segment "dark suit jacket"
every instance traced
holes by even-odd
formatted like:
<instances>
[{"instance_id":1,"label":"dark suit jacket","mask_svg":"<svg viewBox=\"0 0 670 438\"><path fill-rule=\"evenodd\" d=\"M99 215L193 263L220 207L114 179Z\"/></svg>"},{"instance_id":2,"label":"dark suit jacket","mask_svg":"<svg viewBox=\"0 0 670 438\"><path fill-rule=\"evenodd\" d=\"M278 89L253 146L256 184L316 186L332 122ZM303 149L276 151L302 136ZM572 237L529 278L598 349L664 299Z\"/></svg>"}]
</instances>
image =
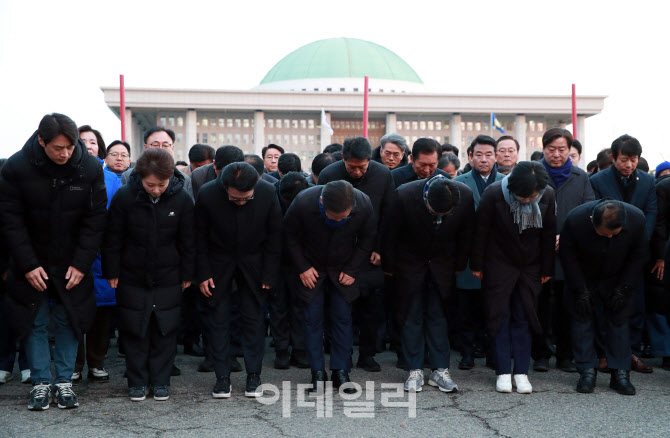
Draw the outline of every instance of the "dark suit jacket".
<instances>
[{"instance_id":1,"label":"dark suit jacket","mask_svg":"<svg viewBox=\"0 0 670 438\"><path fill-rule=\"evenodd\" d=\"M395 169L391 172L394 182L396 188L403 184L421 179L415 174L411 163L406 165ZM440 169L436 169L432 176L430 177L440 174L450 179L452 176Z\"/></svg>"}]
</instances>

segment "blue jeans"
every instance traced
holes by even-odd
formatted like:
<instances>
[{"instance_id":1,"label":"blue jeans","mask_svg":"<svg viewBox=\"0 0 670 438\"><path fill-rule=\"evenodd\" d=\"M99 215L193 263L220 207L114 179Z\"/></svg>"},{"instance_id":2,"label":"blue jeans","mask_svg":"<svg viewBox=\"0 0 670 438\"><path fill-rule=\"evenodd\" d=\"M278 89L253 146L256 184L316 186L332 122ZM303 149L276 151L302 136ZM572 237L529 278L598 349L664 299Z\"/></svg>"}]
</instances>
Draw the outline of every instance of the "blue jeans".
<instances>
[{"instance_id":1,"label":"blue jeans","mask_svg":"<svg viewBox=\"0 0 670 438\"><path fill-rule=\"evenodd\" d=\"M64 305L56 302L53 306L49 306L49 300L44 299L41 303L31 331L26 340L26 351L31 371L31 377L33 385L44 383L70 383L75 364L78 346L78 340L71 326ZM52 318L54 323L55 347L54 354L55 378L52 381L50 362L50 352L48 336L48 329Z\"/></svg>"},{"instance_id":2,"label":"blue jeans","mask_svg":"<svg viewBox=\"0 0 670 438\"><path fill-rule=\"evenodd\" d=\"M513 357L514 365L513 374L528 374L530 364L531 346L531 334L525 310L517 289L511 295L509 304L495 340L496 364L496 375L511 374L512 368L511 363Z\"/></svg>"}]
</instances>

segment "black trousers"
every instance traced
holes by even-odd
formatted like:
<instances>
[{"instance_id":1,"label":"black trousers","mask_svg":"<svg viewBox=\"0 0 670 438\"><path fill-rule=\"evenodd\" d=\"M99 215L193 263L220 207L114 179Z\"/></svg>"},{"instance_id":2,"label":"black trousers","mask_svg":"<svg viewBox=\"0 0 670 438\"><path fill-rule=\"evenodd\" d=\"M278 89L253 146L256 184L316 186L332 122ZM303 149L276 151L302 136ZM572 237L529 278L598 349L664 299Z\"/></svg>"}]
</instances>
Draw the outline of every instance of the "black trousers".
<instances>
[{"instance_id":1,"label":"black trousers","mask_svg":"<svg viewBox=\"0 0 670 438\"><path fill-rule=\"evenodd\" d=\"M275 351L285 351L292 347L293 351L305 351L304 325L302 307L302 303L297 296L295 292L296 282L300 280L298 274L292 267L286 266L282 266L281 277L276 287L271 290L269 303L270 319L270 328L274 343Z\"/></svg>"},{"instance_id":2,"label":"black trousers","mask_svg":"<svg viewBox=\"0 0 670 438\"><path fill-rule=\"evenodd\" d=\"M189 345L200 344L200 340L203 330L203 325L200 318L200 314L198 313L196 304L200 293L198 284L193 284L182 293L182 322L181 333L183 337L183 342L185 346Z\"/></svg>"},{"instance_id":3,"label":"black trousers","mask_svg":"<svg viewBox=\"0 0 670 438\"><path fill-rule=\"evenodd\" d=\"M571 316L565 307L564 303L565 283L561 279L560 281L550 281L544 284L541 292L539 296L538 309L538 317L542 325L542 333L533 335L533 339L531 351L531 355L534 360L543 359L550 359L552 355L552 351L551 347L556 341L556 356L557 360L572 360L573 356L571 341Z\"/></svg>"},{"instance_id":4,"label":"black trousers","mask_svg":"<svg viewBox=\"0 0 670 438\"><path fill-rule=\"evenodd\" d=\"M159 328L155 314L152 312L146 335L142 337L135 336L127 332L123 332L123 345L125 350L128 381L128 387L170 385L170 375L176 353L176 343L177 331L164 336Z\"/></svg>"},{"instance_id":5,"label":"black trousers","mask_svg":"<svg viewBox=\"0 0 670 438\"><path fill-rule=\"evenodd\" d=\"M628 322L615 326L605 312L603 303L600 297L593 295L592 300L593 313L585 322L573 317L572 326L572 343L576 368L581 372L586 369L598 368L598 354L596 354L596 340L600 335L609 368L613 369L630 370L631 364L631 351L629 329Z\"/></svg>"},{"instance_id":6,"label":"black trousers","mask_svg":"<svg viewBox=\"0 0 670 438\"><path fill-rule=\"evenodd\" d=\"M632 289L634 310L629 319L629 329L632 354L639 356L641 355L641 346L643 339L643 335L645 327L645 312L646 314L644 281L640 278L640 283Z\"/></svg>"},{"instance_id":7,"label":"black trousers","mask_svg":"<svg viewBox=\"0 0 670 438\"><path fill-rule=\"evenodd\" d=\"M80 341L79 343L75 365L74 372L82 372L85 363L87 363L89 370L93 368L103 368L105 356L106 356L110 341L109 332L112 316L115 310L115 306L101 306L96 308L96 314L93 323L91 327L85 336L85 341Z\"/></svg>"},{"instance_id":8,"label":"black trousers","mask_svg":"<svg viewBox=\"0 0 670 438\"><path fill-rule=\"evenodd\" d=\"M204 298L199 301L199 309L206 329L208 349L212 356L215 372L217 378L230 376L231 339L233 335L232 324L233 303L237 302L239 313L239 325L242 348L246 370L248 374L261 374L265 343L264 298L256 295L248 286L242 274L237 271L235 278L237 285L237 292L233 294L231 285L220 285L216 287L223 290L214 307L208 306L202 301ZM260 294L266 294L263 290Z\"/></svg>"},{"instance_id":9,"label":"black trousers","mask_svg":"<svg viewBox=\"0 0 670 438\"><path fill-rule=\"evenodd\" d=\"M462 352L463 356L472 355L475 345L478 345L485 349L487 348L486 337L484 298L481 289L457 289L457 293L458 301L456 319L462 347Z\"/></svg>"},{"instance_id":10,"label":"black trousers","mask_svg":"<svg viewBox=\"0 0 670 438\"><path fill-rule=\"evenodd\" d=\"M372 267L371 269L361 272L357 281L360 281L360 295L353 305L353 310L357 324L359 328L359 357L376 355L377 338L379 333L379 329L383 322L384 318L384 275L382 270L377 267Z\"/></svg>"}]
</instances>

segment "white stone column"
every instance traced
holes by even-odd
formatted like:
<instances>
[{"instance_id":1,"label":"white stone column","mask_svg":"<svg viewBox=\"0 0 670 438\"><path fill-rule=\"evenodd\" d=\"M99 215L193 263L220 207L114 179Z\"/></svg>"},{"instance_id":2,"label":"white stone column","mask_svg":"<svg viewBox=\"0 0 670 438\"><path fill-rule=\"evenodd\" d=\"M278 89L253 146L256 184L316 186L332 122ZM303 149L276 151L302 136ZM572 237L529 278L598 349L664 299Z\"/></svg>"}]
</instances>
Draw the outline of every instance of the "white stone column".
<instances>
[{"instance_id":1,"label":"white stone column","mask_svg":"<svg viewBox=\"0 0 670 438\"><path fill-rule=\"evenodd\" d=\"M514 136L519 143L518 161L524 161L528 160L527 151L526 128L526 119L524 114L517 114L515 120L515 132Z\"/></svg>"},{"instance_id":2,"label":"white stone column","mask_svg":"<svg viewBox=\"0 0 670 438\"><path fill-rule=\"evenodd\" d=\"M324 151L322 150L331 143L331 136L330 132L325 124L321 123L320 136L320 151ZM325 116L332 128L331 117L330 112L325 112Z\"/></svg>"},{"instance_id":3,"label":"white stone column","mask_svg":"<svg viewBox=\"0 0 670 438\"><path fill-rule=\"evenodd\" d=\"M450 140L449 143L455 146L461 150L465 149L462 143L461 120L461 113L454 113L451 118Z\"/></svg>"},{"instance_id":4,"label":"white stone column","mask_svg":"<svg viewBox=\"0 0 670 438\"><path fill-rule=\"evenodd\" d=\"M584 145L585 141L585 122L586 116L584 115L578 115L577 118L577 138L582 145ZM584 150L581 155L584 156Z\"/></svg>"},{"instance_id":5,"label":"white stone column","mask_svg":"<svg viewBox=\"0 0 670 438\"><path fill-rule=\"evenodd\" d=\"M262 149L265 145L264 124L265 126L264 116L264 112L261 110L256 110L254 114L254 128L253 132L254 140L254 154L261 156Z\"/></svg>"},{"instance_id":6,"label":"white stone column","mask_svg":"<svg viewBox=\"0 0 670 438\"><path fill-rule=\"evenodd\" d=\"M132 114L132 110L126 107L125 114L125 141L131 146L131 150L135 148L134 141L133 119Z\"/></svg>"},{"instance_id":7,"label":"white stone column","mask_svg":"<svg viewBox=\"0 0 670 438\"><path fill-rule=\"evenodd\" d=\"M193 145L197 143L197 115L196 110L190 109L186 111L185 122L185 147L188 151Z\"/></svg>"},{"instance_id":8,"label":"white stone column","mask_svg":"<svg viewBox=\"0 0 670 438\"><path fill-rule=\"evenodd\" d=\"M389 134L395 132L397 132L396 127L397 121L397 117L396 113L390 112L386 114L385 134Z\"/></svg>"}]
</instances>

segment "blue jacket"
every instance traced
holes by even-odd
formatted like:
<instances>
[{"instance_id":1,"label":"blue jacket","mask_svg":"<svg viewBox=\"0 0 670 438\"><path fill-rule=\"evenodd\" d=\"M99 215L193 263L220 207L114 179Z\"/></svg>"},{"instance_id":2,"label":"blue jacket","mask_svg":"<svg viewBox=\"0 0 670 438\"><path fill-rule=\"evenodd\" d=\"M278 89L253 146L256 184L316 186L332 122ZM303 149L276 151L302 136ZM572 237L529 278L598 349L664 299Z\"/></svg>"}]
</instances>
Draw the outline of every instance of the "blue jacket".
<instances>
[{"instance_id":1,"label":"blue jacket","mask_svg":"<svg viewBox=\"0 0 670 438\"><path fill-rule=\"evenodd\" d=\"M641 171L635 170L633 175L637 178L635 190L630 203L644 212L646 220L646 228L648 236L652 236L656 221L657 211L657 201L655 183L654 177ZM601 199L606 197L621 201L623 200L620 190L611 167L594 175L590 179L596 199Z\"/></svg>"},{"instance_id":2,"label":"blue jacket","mask_svg":"<svg viewBox=\"0 0 670 438\"><path fill-rule=\"evenodd\" d=\"M111 306L116 305L116 298L115 289L110 287L106 279L102 277L101 256L98 252L92 266L92 271L94 279L94 287L96 302L97 306ZM121 186L121 180L120 176L114 173L105 166L104 171L104 176L107 193L107 208L108 208L115 193Z\"/></svg>"},{"instance_id":3,"label":"blue jacket","mask_svg":"<svg viewBox=\"0 0 670 438\"><path fill-rule=\"evenodd\" d=\"M468 263L468 265L465 270L456 276L456 288L471 290L481 288L481 280L478 279L472 274ZM476 211L477 209L481 198L474 178L479 177L474 175L471 171L455 178L454 180L465 184L472 190L475 209ZM506 176L503 174L497 173L495 181L502 180Z\"/></svg>"}]
</instances>

